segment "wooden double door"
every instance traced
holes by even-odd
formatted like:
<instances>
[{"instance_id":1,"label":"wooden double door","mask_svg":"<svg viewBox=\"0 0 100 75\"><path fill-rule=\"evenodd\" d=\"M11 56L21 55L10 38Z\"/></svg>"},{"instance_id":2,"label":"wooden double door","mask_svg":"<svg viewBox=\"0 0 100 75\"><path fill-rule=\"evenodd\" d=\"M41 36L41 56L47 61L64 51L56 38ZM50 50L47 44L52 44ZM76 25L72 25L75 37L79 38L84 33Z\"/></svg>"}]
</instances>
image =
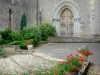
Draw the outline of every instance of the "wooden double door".
<instances>
[{"instance_id":1,"label":"wooden double door","mask_svg":"<svg viewBox=\"0 0 100 75\"><path fill-rule=\"evenodd\" d=\"M60 15L60 35L64 37L73 37L74 33L74 17L72 11L69 9L67 8L63 10Z\"/></svg>"}]
</instances>

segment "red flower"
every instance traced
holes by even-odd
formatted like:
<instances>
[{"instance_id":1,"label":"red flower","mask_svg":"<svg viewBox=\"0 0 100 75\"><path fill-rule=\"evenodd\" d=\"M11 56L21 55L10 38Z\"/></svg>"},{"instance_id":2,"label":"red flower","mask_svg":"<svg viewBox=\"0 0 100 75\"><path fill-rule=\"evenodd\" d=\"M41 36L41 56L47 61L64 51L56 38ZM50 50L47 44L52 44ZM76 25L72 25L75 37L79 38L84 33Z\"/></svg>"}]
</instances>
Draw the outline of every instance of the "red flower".
<instances>
[{"instance_id":1,"label":"red flower","mask_svg":"<svg viewBox=\"0 0 100 75\"><path fill-rule=\"evenodd\" d=\"M72 68L73 70L75 66L72 65Z\"/></svg>"},{"instance_id":2,"label":"red flower","mask_svg":"<svg viewBox=\"0 0 100 75\"><path fill-rule=\"evenodd\" d=\"M85 67L86 66L88 65L83 63Z\"/></svg>"},{"instance_id":3,"label":"red flower","mask_svg":"<svg viewBox=\"0 0 100 75\"><path fill-rule=\"evenodd\" d=\"M70 75L74 74L73 73L73 71L71 69L69 73L70 73Z\"/></svg>"},{"instance_id":4,"label":"red flower","mask_svg":"<svg viewBox=\"0 0 100 75\"><path fill-rule=\"evenodd\" d=\"M54 70L54 75L57 75L57 70Z\"/></svg>"},{"instance_id":5,"label":"red flower","mask_svg":"<svg viewBox=\"0 0 100 75\"><path fill-rule=\"evenodd\" d=\"M61 64L63 65L67 63L64 61L60 61L60 65Z\"/></svg>"},{"instance_id":6,"label":"red flower","mask_svg":"<svg viewBox=\"0 0 100 75\"><path fill-rule=\"evenodd\" d=\"M70 57L72 57L72 54L70 54Z\"/></svg>"},{"instance_id":7,"label":"red flower","mask_svg":"<svg viewBox=\"0 0 100 75\"><path fill-rule=\"evenodd\" d=\"M78 67L77 70L81 70L82 68L83 67Z\"/></svg>"},{"instance_id":8,"label":"red flower","mask_svg":"<svg viewBox=\"0 0 100 75\"><path fill-rule=\"evenodd\" d=\"M85 51L84 49L83 54L87 56L89 55L89 52L86 50Z\"/></svg>"},{"instance_id":9,"label":"red flower","mask_svg":"<svg viewBox=\"0 0 100 75\"><path fill-rule=\"evenodd\" d=\"M82 62L85 60L80 56L79 60Z\"/></svg>"}]
</instances>

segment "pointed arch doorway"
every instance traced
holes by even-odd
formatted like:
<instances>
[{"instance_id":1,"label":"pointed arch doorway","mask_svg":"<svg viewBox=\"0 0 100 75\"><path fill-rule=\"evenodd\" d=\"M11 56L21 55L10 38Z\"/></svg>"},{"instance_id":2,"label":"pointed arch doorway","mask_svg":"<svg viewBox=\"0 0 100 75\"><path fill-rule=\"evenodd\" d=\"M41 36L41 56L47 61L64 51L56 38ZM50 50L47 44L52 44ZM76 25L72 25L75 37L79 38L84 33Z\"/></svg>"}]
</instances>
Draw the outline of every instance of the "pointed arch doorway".
<instances>
[{"instance_id":1,"label":"pointed arch doorway","mask_svg":"<svg viewBox=\"0 0 100 75\"><path fill-rule=\"evenodd\" d=\"M52 22L56 29L57 35L57 36L64 37L80 37L81 28L80 30L81 25L80 22L80 18L79 11L80 13L79 8L74 2L68 1L64 1L66 2L63 2L56 7L58 8L55 8L53 15Z\"/></svg>"},{"instance_id":2,"label":"pointed arch doorway","mask_svg":"<svg viewBox=\"0 0 100 75\"><path fill-rule=\"evenodd\" d=\"M60 35L66 37L73 37L74 31L74 16L72 12L69 8L66 8L61 12L60 17Z\"/></svg>"}]
</instances>

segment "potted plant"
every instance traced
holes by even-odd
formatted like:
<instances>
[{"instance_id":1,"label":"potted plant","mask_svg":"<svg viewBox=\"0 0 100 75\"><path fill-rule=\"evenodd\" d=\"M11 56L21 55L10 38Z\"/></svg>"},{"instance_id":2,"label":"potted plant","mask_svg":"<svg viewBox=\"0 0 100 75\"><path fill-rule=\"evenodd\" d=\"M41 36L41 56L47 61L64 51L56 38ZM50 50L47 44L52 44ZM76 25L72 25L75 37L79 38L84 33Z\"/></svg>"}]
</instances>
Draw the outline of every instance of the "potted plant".
<instances>
[{"instance_id":1,"label":"potted plant","mask_svg":"<svg viewBox=\"0 0 100 75\"><path fill-rule=\"evenodd\" d=\"M77 50L78 53L79 51L80 57L81 55L85 62L86 61L88 60L88 56L94 54L93 52L90 52L88 48L81 48Z\"/></svg>"},{"instance_id":2,"label":"potted plant","mask_svg":"<svg viewBox=\"0 0 100 75\"><path fill-rule=\"evenodd\" d=\"M33 49L33 45L32 42L33 44L33 39L29 39L25 41L27 42L24 43L25 47L26 45L28 50L32 50Z\"/></svg>"}]
</instances>

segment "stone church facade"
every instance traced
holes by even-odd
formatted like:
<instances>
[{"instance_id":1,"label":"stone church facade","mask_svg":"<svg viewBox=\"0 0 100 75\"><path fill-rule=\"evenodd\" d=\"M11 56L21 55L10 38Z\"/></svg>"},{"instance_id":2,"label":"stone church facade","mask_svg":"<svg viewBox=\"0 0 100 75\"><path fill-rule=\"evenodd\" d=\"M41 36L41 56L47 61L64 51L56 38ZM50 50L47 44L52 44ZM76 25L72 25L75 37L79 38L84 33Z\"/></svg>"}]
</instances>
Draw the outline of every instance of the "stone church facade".
<instances>
[{"instance_id":1,"label":"stone church facade","mask_svg":"<svg viewBox=\"0 0 100 75\"><path fill-rule=\"evenodd\" d=\"M88 37L92 37L94 35L100 35L100 0L0 0L0 12L1 10L0 17L0 27L2 28L0 29L9 27L9 23L10 24L12 29L15 30L15 31L20 29L20 25L21 17L24 13L25 14L27 18L27 21L28 25L31 24L33 24L50 23L54 25L56 29L57 33L58 36L69 37L81 37L83 36ZM38 11L38 15L37 13Z\"/></svg>"}]
</instances>

